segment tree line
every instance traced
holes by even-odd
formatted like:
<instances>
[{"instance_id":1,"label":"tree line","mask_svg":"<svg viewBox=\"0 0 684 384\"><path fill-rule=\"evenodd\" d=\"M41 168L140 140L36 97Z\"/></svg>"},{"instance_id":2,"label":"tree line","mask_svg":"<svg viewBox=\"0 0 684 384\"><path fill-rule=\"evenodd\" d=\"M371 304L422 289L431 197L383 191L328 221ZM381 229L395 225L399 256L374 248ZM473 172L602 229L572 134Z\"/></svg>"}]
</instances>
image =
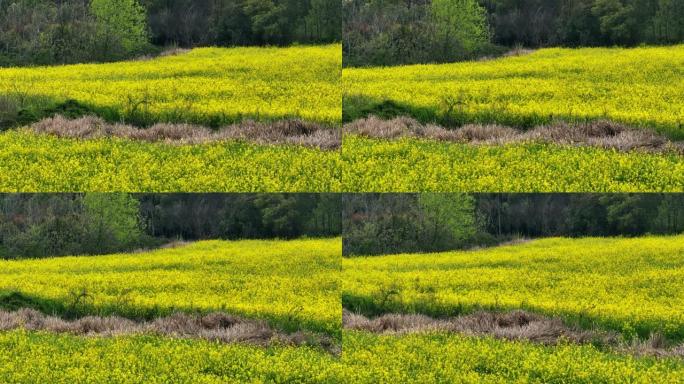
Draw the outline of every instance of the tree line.
<instances>
[{"instance_id":1,"label":"tree line","mask_svg":"<svg viewBox=\"0 0 684 384\"><path fill-rule=\"evenodd\" d=\"M684 0L522 0L518 1L502 0L479 0L480 4L486 8L493 33L493 39L495 43L508 46L521 45L532 47L537 47L561 45L566 46L631 46L641 44L665 44L680 43L684 41Z\"/></svg>"},{"instance_id":2,"label":"tree line","mask_svg":"<svg viewBox=\"0 0 684 384\"><path fill-rule=\"evenodd\" d=\"M341 5L339 0L88 0L0 0L0 66L61 64L120 60L148 54L155 54L170 46L184 47L209 46L280 45L325 43L341 41Z\"/></svg>"},{"instance_id":3,"label":"tree line","mask_svg":"<svg viewBox=\"0 0 684 384\"><path fill-rule=\"evenodd\" d=\"M684 42L684 0L384 0L344 0L343 38L345 66L386 65L457 61L499 54L516 47L535 48L553 46L633 46L641 44L671 44Z\"/></svg>"},{"instance_id":4,"label":"tree line","mask_svg":"<svg viewBox=\"0 0 684 384\"><path fill-rule=\"evenodd\" d=\"M478 4L476 0L343 0L343 45L344 65L348 66L412 64L417 63L458 61L475 57L491 50L490 35L485 9Z\"/></svg>"},{"instance_id":5,"label":"tree line","mask_svg":"<svg viewBox=\"0 0 684 384\"><path fill-rule=\"evenodd\" d=\"M638 236L648 234L675 234L684 232L684 195L676 194L479 194L472 195L447 194L369 194L345 196L343 204L343 250L345 255L364 255L421 252L432 252L481 246L488 246L518 238L606 236Z\"/></svg>"},{"instance_id":6,"label":"tree line","mask_svg":"<svg viewBox=\"0 0 684 384\"><path fill-rule=\"evenodd\" d=\"M152 42L157 45L165 46L170 44L185 47L213 45L225 46L242 45L289 45L295 43L306 44L339 42L341 38L341 5L340 0L157 0L140 0L147 10L151 34Z\"/></svg>"},{"instance_id":7,"label":"tree line","mask_svg":"<svg viewBox=\"0 0 684 384\"><path fill-rule=\"evenodd\" d=\"M273 238L325 237L339 236L341 232L341 198L337 195L301 194L219 194L213 195L193 194L143 195L86 193L88 194L14 194L0 195L0 258L35 258L66 255L102 254L154 247L176 240Z\"/></svg>"}]
</instances>

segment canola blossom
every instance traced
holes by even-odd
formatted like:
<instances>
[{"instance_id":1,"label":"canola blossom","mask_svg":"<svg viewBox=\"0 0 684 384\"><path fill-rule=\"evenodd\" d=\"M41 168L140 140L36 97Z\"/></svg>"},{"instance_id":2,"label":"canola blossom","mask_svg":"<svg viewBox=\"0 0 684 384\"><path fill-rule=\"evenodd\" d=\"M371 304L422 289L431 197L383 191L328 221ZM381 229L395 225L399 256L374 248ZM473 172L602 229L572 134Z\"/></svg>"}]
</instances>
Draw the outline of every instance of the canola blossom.
<instances>
[{"instance_id":1,"label":"canola blossom","mask_svg":"<svg viewBox=\"0 0 684 384\"><path fill-rule=\"evenodd\" d=\"M372 139L356 135L346 135L342 151L342 184L346 192L601 192L684 192L684 157L675 153L620 152L616 150L591 147L580 147L535 143L496 145L473 145L422 139L404 138L397 140Z\"/></svg>"},{"instance_id":2,"label":"canola blossom","mask_svg":"<svg viewBox=\"0 0 684 384\"><path fill-rule=\"evenodd\" d=\"M0 134L0 192L62 192L67 191L92 192L341 192L341 163L339 151L327 151L295 145L260 145L248 142L230 141L192 145L173 145L115 138L106 138L89 140L69 139L12 130Z\"/></svg>"},{"instance_id":3,"label":"canola blossom","mask_svg":"<svg viewBox=\"0 0 684 384\"><path fill-rule=\"evenodd\" d=\"M387 111L386 101L393 103L388 106L426 121L439 120L446 122L498 123L523 128L528 128L557 120L578 121L605 119L655 130L680 141L684 137L684 45L668 47L553 49L542 49L527 55L485 61L430 65L416 65L387 68L344 68L343 73L343 88L345 121L350 121L367 113Z\"/></svg>"},{"instance_id":4,"label":"canola blossom","mask_svg":"<svg viewBox=\"0 0 684 384\"><path fill-rule=\"evenodd\" d=\"M0 93L15 97L25 109L31 109L32 104L42 104L46 107L73 100L86 106L97 114L112 120L159 122L187 122L215 126L236 122L247 118L268 121L286 118L299 118L330 125L339 124L341 120L340 87L342 56L340 44L333 45L281 48L201 48L182 54L145 60L100 64L86 64L44 67L0 69Z\"/></svg>"},{"instance_id":5,"label":"canola blossom","mask_svg":"<svg viewBox=\"0 0 684 384\"><path fill-rule=\"evenodd\" d=\"M396 335L377 335L358 332L345 332L343 361L347 382L366 383L546 383L675 383L684 381L684 361L677 359L640 358L602 351L590 345L563 344L550 347L524 342L515 342L486 338L466 337L448 333Z\"/></svg>"},{"instance_id":6,"label":"canola blossom","mask_svg":"<svg viewBox=\"0 0 684 384\"><path fill-rule=\"evenodd\" d=\"M672 383L684 381L684 362L676 359L639 358L602 351L592 346L562 345L549 347L523 342L513 342L484 338L471 338L450 334L416 334L400 336L381 336L356 332L344 332L344 352L340 358L314 348L277 346L266 348L236 344L226 345L197 340L164 338L149 336L99 338L20 331L0 332L0 381L16 383L100 383L105 382L128 383L267 383L408 383L458 382L466 383L553 382L576 383L617 382Z\"/></svg>"},{"instance_id":7,"label":"canola blossom","mask_svg":"<svg viewBox=\"0 0 684 384\"><path fill-rule=\"evenodd\" d=\"M11 261L0 261L0 296L8 295L26 306L36 307L45 313L64 313L76 311L81 314L118 315L133 318L151 318L165 316L176 311L207 313L217 311L266 320L276 327L289 331L302 329L339 335L341 324L341 309L339 290L339 274L341 266L341 239L286 241L204 241L176 248L137 253Z\"/></svg>"},{"instance_id":8,"label":"canola blossom","mask_svg":"<svg viewBox=\"0 0 684 384\"><path fill-rule=\"evenodd\" d=\"M333 383L339 371L339 366L334 355L309 347L263 347L235 344L228 345L197 340L166 338L147 336L102 338L16 331L0 333L0 382L9 383L132 383L255 383L264 382Z\"/></svg>"},{"instance_id":9,"label":"canola blossom","mask_svg":"<svg viewBox=\"0 0 684 384\"><path fill-rule=\"evenodd\" d=\"M393 255L344 259L343 266L342 298L345 308L371 313L394 312L416 312L439 316L471 312L481 309L501 310L524 309L562 318L589 327L597 325L621 332L627 337L647 337L655 331L672 340L684 340L684 235L670 237L658 236L629 239L613 238L592 238L574 239L554 238L531 241L527 243L480 250L451 252L422 255Z\"/></svg>"}]
</instances>

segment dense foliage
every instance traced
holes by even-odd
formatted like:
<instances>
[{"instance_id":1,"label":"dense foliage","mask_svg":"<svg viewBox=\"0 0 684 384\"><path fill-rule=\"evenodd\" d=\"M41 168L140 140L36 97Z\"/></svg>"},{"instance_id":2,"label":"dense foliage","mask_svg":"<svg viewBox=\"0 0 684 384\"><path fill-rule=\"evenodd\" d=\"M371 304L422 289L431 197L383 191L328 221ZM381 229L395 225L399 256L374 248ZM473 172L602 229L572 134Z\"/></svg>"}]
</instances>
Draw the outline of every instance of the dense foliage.
<instances>
[{"instance_id":1,"label":"dense foliage","mask_svg":"<svg viewBox=\"0 0 684 384\"><path fill-rule=\"evenodd\" d=\"M445 333L412 334L406 335L376 335L359 332L346 332L344 336L344 354L342 360L347 371L351 376L344 382L421 383L564 383L572 384L591 383L644 382L678 382L684 380L684 363L679 359L640 358L602 351L591 345L582 346L567 344L551 347L524 342L513 342L488 338L477 338Z\"/></svg>"},{"instance_id":2,"label":"dense foliage","mask_svg":"<svg viewBox=\"0 0 684 384\"><path fill-rule=\"evenodd\" d=\"M88 254L102 254L156 245L173 240L269 238L328 237L341 235L340 212L341 196L333 194L166 194L132 195L117 193L88 193L84 194L14 194L0 195L0 258L37 258L50 256Z\"/></svg>"},{"instance_id":3,"label":"dense foliage","mask_svg":"<svg viewBox=\"0 0 684 384\"><path fill-rule=\"evenodd\" d=\"M339 239L285 241L279 240L205 241L174 248L145 252L88 257L66 257L36 260L0 261L0 306L15 309L22 307L35 308L44 313L72 316L115 314L134 319L145 319L167 316L175 311L208 313L218 311L267 320L274 326L290 332L302 329L339 335L341 325L339 287L341 243Z\"/></svg>"},{"instance_id":4,"label":"dense foliage","mask_svg":"<svg viewBox=\"0 0 684 384\"><path fill-rule=\"evenodd\" d=\"M643 152L622 152L591 147L580 147L530 143L518 145L485 146L412 139L408 138L392 141L350 135L344 137L342 183L346 192L664 192L681 192L684 188L684 157L675 153L665 154L654 154Z\"/></svg>"},{"instance_id":5,"label":"dense foliage","mask_svg":"<svg viewBox=\"0 0 684 384\"><path fill-rule=\"evenodd\" d=\"M635 46L641 44L675 44L684 42L684 0L412 0L344 0L343 34L345 65L386 65L457 61L485 55L497 55L513 47L586 46Z\"/></svg>"},{"instance_id":6,"label":"dense foliage","mask_svg":"<svg viewBox=\"0 0 684 384\"><path fill-rule=\"evenodd\" d=\"M156 194L134 195L140 202L140 216L148 234L155 237L174 238L189 240L220 238L229 239L252 238L284 238L332 236L339 236L341 232L341 210L342 196L337 194L309 194L305 193L287 194L278 193L260 194L240 194Z\"/></svg>"},{"instance_id":7,"label":"dense foliage","mask_svg":"<svg viewBox=\"0 0 684 384\"><path fill-rule=\"evenodd\" d=\"M351 194L343 196L342 218L344 255L364 255L439 251L477 246L486 246L512 239L561 236L570 237L601 236L638 236L648 234L678 234L684 232L684 195L672 194L481 194L467 195L448 193L425 193L419 194Z\"/></svg>"},{"instance_id":8,"label":"dense foliage","mask_svg":"<svg viewBox=\"0 0 684 384\"><path fill-rule=\"evenodd\" d=\"M478 0L488 11L494 42L508 46L519 45L534 47L555 45L578 46L657 44L680 43L684 42L684 1L680 0L526 0L518 1L496 0Z\"/></svg>"},{"instance_id":9,"label":"dense foliage","mask_svg":"<svg viewBox=\"0 0 684 384\"><path fill-rule=\"evenodd\" d=\"M143 235L143 229L139 221L139 201L126 194L48 195L11 195L0 195L0 258L43 257L53 255L113 252L156 242Z\"/></svg>"},{"instance_id":10,"label":"dense foliage","mask_svg":"<svg viewBox=\"0 0 684 384\"><path fill-rule=\"evenodd\" d=\"M159 122L189 122L215 127L247 119L269 121L287 118L298 118L330 125L338 124L341 120L340 89L341 52L338 45L283 48L201 48L182 54L142 61L35 68L0 68L0 128L34 121L51 114L60 113L69 117L74 115L95 114L111 121L121 121L144 126Z\"/></svg>"},{"instance_id":11,"label":"dense foliage","mask_svg":"<svg viewBox=\"0 0 684 384\"><path fill-rule=\"evenodd\" d=\"M0 66L59 64L92 61L108 61L126 58L142 54L150 50L147 31L145 11L136 0L65 0L56 2L43 0L2 0L0 4Z\"/></svg>"},{"instance_id":12,"label":"dense foliage","mask_svg":"<svg viewBox=\"0 0 684 384\"><path fill-rule=\"evenodd\" d=\"M649 234L676 234L684 232L684 194L479 194L475 196L477 206L476 214L483 230L494 236L511 236L534 237L565 236L577 237L588 236L639 236Z\"/></svg>"},{"instance_id":13,"label":"dense foliage","mask_svg":"<svg viewBox=\"0 0 684 384\"><path fill-rule=\"evenodd\" d=\"M684 235L670 237L648 237L629 239L599 238L568 239L554 238L532 241L527 243L473 251L423 255L402 255L344 259L343 304L345 308L371 314L387 312L419 312L438 316L459 314L484 309L502 310L525 309L563 318L586 327L598 325L622 332L627 338L638 336L647 338L654 331L676 341L684 340Z\"/></svg>"},{"instance_id":14,"label":"dense foliage","mask_svg":"<svg viewBox=\"0 0 684 384\"><path fill-rule=\"evenodd\" d=\"M343 70L344 120L349 121L369 114L388 115L404 114L413 116L423 121L436 121L445 126L454 126L466 123L496 123L521 128L530 128L558 120L583 122L603 119L655 130L674 139L684 139L683 119L682 115L684 84L681 71L684 61L684 45L672 47L565 49L543 49L528 55L488 61L423 66L419 65L390 68L347 68Z\"/></svg>"},{"instance_id":15,"label":"dense foliage","mask_svg":"<svg viewBox=\"0 0 684 384\"><path fill-rule=\"evenodd\" d=\"M121 139L104 139L90 140L66 139L15 131L9 131L0 135L0 192L43 192L66 191L95 192L336 192L341 190L341 164L340 153L290 145L260 145L235 141L210 144L181 146Z\"/></svg>"},{"instance_id":16,"label":"dense foliage","mask_svg":"<svg viewBox=\"0 0 684 384\"><path fill-rule=\"evenodd\" d=\"M473 243L478 230L475 215L475 197L455 194L424 194L420 195L398 194L348 194L343 197L343 254L348 255L359 255L397 253L401 252L436 251L459 248Z\"/></svg>"},{"instance_id":17,"label":"dense foliage","mask_svg":"<svg viewBox=\"0 0 684 384\"><path fill-rule=\"evenodd\" d=\"M243 45L288 45L293 43L308 44L339 42L341 33L341 2L337 0L284 0L280 1L248 0L140 0L147 10L153 43L160 45L174 44L184 47L214 45L222 46Z\"/></svg>"},{"instance_id":18,"label":"dense foliage","mask_svg":"<svg viewBox=\"0 0 684 384\"><path fill-rule=\"evenodd\" d=\"M344 64L348 66L369 65L382 65L456 61L472 58L488 49L489 37L489 29L486 22L486 11L474 0L407 0L346 0L342 2L344 15L343 26L343 38Z\"/></svg>"},{"instance_id":19,"label":"dense foliage","mask_svg":"<svg viewBox=\"0 0 684 384\"><path fill-rule=\"evenodd\" d=\"M190 0L171 1L161 0L1 0L0 5L0 66L61 64L97 61L112 61L158 52L166 46L180 46L185 47L210 46L316 44L338 42L341 36L341 2L331 0L291 0L278 2L253 0Z\"/></svg>"}]
</instances>

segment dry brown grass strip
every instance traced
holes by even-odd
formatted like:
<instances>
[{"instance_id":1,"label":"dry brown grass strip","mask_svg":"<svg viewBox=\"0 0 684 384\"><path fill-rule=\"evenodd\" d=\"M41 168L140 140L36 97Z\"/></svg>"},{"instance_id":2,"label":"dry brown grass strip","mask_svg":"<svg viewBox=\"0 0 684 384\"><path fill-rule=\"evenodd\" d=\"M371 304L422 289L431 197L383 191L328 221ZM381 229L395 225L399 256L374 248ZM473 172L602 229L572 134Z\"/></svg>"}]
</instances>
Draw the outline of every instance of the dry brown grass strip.
<instances>
[{"instance_id":1,"label":"dry brown grass strip","mask_svg":"<svg viewBox=\"0 0 684 384\"><path fill-rule=\"evenodd\" d=\"M579 343L588 343L592 342L611 343L616 336L608 333L600 335L594 332L566 326L560 319L547 317L523 311L516 311L503 313L482 311L463 316L444 319L436 319L422 314L387 314L373 319L369 319L361 315L345 311L343 315L344 328L360 330L376 333L409 333L431 331L445 331L468 335L479 336L486 335L511 340L525 340L548 345L553 345L563 340Z\"/></svg>"},{"instance_id":2,"label":"dry brown grass strip","mask_svg":"<svg viewBox=\"0 0 684 384\"><path fill-rule=\"evenodd\" d=\"M328 128L315 123L298 120L283 120L270 123L264 123L248 120L215 130L193 124L181 124L159 123L144 129L125 124L113 123L108 123L99 117L89 116L71 120L59 115L54 117L45 119L30 126L28 130L40 134L48 134L63 138L94 139L113 137L150 142L160 142L177 145L189 145L234 140L240 140L265 145L288 144L318 148L324 150L335 150L341 148L341 130Z\"/></svg>"},{"instance_id":3,"label":"dry brown grass strip","mask_svg":"<svg viewBox=\"0 0 684 384\"><path fill-rule=\"evenodd\" d=\"M73 320L69 320L47 315L32 309L22 309L12 312L0 310L0 332L20 329L58 333L65 333L81 336L94 336L105 337L147 334L168 337L201 339L224 343L242 343L263 346L276 345L289 345L293 346L310 345L320 347L332 353L337 353L340 347L327 336L300 331L288 334L275 330L262 320L249 319L218 312L205 315L192 315L181 313L175 313L169 316L148 321L135 321L117 316L89 316Z\"/></svg>"},{"instance_id":4,"label":"dry brown grass strip","mask_svg":"<svg viewBox=\"0 0 684 384\"><path fill-rule=\"evenodd\" d=\"M508 312L492 312L482 311L463 316L438 319L419 314L387 314L371 319L359 314L343 310L343 324L345 329L357 330L380 334L403 334L433 332L451 332L469 336L489 336L501 339L526 341L548 345L556 345L562 342L570 342L578 344L598 344L619 352L642 356L675 357L684 357L684 344L671 348L661 335L653 335L647 340L637 340L625 342L621 336L614 332L599 330L587 330L565 324L561 319L548 317L520 310Z\"/></svg>"},{"instance_id":5,"label":"dry brown grass strip","mask_svg":"<svg viewBox=\"0 0 684 384\"><path fill-rule=\"evenodd\" d=\"M423 124L412 118L406 117L399 117L389 120L385 120L371 116L344 125L344 132L372 138L395 139L406 137L420 138L459 143L467 143L477 145L500 145L516 143L537 142L576 146L590 146L627 152L637 150L649 152L675 152L684 155L684 142L671 142L666 138L648 130L634 128L608 121L600 121L571 124L563 122L538 127L527 131L523 131L499 125L485 125L471 124L455 129L449 129L433 124Z\"/></svg>"}]
</instances>

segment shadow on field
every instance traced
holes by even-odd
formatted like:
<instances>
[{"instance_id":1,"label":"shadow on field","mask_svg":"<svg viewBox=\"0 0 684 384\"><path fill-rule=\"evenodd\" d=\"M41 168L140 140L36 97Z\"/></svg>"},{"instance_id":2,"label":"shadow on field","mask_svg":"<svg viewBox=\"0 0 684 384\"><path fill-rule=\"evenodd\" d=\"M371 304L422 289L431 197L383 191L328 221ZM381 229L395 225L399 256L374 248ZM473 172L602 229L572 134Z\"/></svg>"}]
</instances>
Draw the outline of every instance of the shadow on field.
<instances>
[{"instance_id":1,"label":"shadow on field","mask_svg":"<svg viewBox=\"0 0 684 384\"><path fill-rule=\"evenodd\" d=\"M663 323L639 321L626 325L623 321L616 319L608 319L593 315L559 310L549 313L537 307L523 303L519 306L483 305L473 305L461 303L450 305L437 305L427 300L420 303L402 303L400 296L400 287L381 287L373 296L360 296L342 293L342 307L351 312L368 317L377 317L387 314L420 314L440 319L463 316L479 312L486 312L499 313L513 311L528 311L543 316L552 316L562 319L566 325L580 329L589 330L599 329L618 333L626 340L630 341L647 340L657 335L665 340L667 344L684 342L684 327L674 328Z\"/></svg>"},{"instance_id":2,"label":"shadow on field","mask_svg":"<svg viewBox=\"0 0 684 384\"><path fill-rule=\"evenodd\" d=\"M0 290L0 310L9 311L16 311L24 309L34 310L47 315L58 317L65 320L75 320L89 316L108 317L115 316L138 322L152 321L159 318L168 317L178 313L194 316L202 316L218 312L246 318L254 318L254 315L247 312L233 309L228 306L212 309L201 309L186 305L167 307L154 306L148 308L138 307L129 302L125 294L119 297L115 303L101 303L95 304L95 296L85 289L72 291L63 299L53 299L30 295L14 290ZM293 334L301 332L327 335L332 340L341 340L341 317L339 327L332 330L327 322L314 319L305 319L300 316L301 309L293 308L289 313L281 315L269 314L263 315L258 319L266 322L268 326L287 334Z\"/></svg>"},{"instance_id":3,"label":"shadow on field","mask_svg":"<svg viewBox=\"0 0 684 384\"><path fill-rule=\"evenodd\" d=\"M96 108L71 99L60 102L48 97L42 96L30 96L14 94L7 94L5 95L0 95L0 131L30 125L43 119L57 115L61 115L70 118L77 118L92 114L112 115L112 111L106 111L101 108Z\"/></svg>"},{"instance_id":4,"label":"shadow on field","mask_svg":"<svg viewBox=\"0 0 684 384\"><path fill-rule=\"evenodd\" d=\"M179 123L200 125L212 129L217 129L223 126L251 120L267 124L275 123L285 120L302 120L295 113L282 115L274 115L266 113L242 114L228 114L224 113L208 114L201 114L190 111L193 103L189 101L187 106L159 111L153 111L156 102L145 97L137 98L133 95L116 107L101 106L72 99L59 100L49 96L39 95L30 95L19 93L9 93L0 96L0 131L26 126L59 115L68 119L75 119L87 116L96 116L109 123L121 123L130 125L140 128L147 128L158 123ZM339 123L315 123L322 128L334 130L339 128Z\"/></svg>"},{"instance_id":5,"label":"shadow on field","mask_svg":"<svg viewBox=\"0 0 684 384\"><path fill-rule=\"evenodd\" d=\"M28 308L40 311L46 313L64 313L65 309L62 303L57 301L32 296L16 291L0 291L0 310L15 311L24 308Z\"/></svg>"},{"instance_id":6,"label":"shadow on field","mask_svg":"<svg viewBox=\"0 0 684 384\"><path fill-rule=\"evenodd\" d=\"M549 114L528 113L521 115L510 112L504 104L492 106L486 109L480 109L475 112L468 112L468 105L474 102L469 100L467 94L453 96L449 95L443 97L441 101L433 106L427 107L422 107L387 99L374 98L363 95L343 95L343 125L362 119L366 119L372 116L384 120L406 117L414 119L420 123L438 125L448 129L458 128L467 124L478 125L500 125L521 131L527 131L540 126L560 124L590 124L596 121L612 121L606 116L600 116L593 118L562 114L547 113ZM643 121L633 128L659 133L674 141L684 140L684 125L680 122L677 128L654 121Z\"/></svg>"},{"instance_id":7,"label":"shadow on field","mask_svg":"<svg viewBox=\"0 0 684 384\"><path fill-rule=\"evenodd\" d=\"M34 309L25 308L10 312L0 310L0 331L8 331L22 329L30 331L40 331L56 333L65 333L81 336L99 336L103 337L120 336L151 335L178 338L202 339L226 344L235 343L249 344L267 347L272 345L309 346L321 348L333 354L340 354L339 345L328 336L300 331L288 334L272 329L265 321L239 317L219 312L215 312L202 315L192 315L181 313L174 313L169 316L156 318L149 321L135 321L117 316L88 316L72 320L46 315Z\"/></svg>"},{"instance_id":8,"label":"shadow on field","mask_svg":"<svg viewBox=\"0 0 684 384\"><path fill-rule=\"evenodd\" d=\"M458 334L470 337L490 337L512 341L525 341L550 346L562 345L566 343L581 344L590 344L598 348L640 356L672 357L684 358L684 344L677 344L667 340L659 334L653 334L646 339L627 340L617 332L598 329L583 329L566 323L558 317L549 317L520 310L505 312L479 311L469 314L455 317L435 318L420 314L403 314L391 313L372 318L345 310L343 310L343 324L345 329L380 334L400 335L407 334L444 332Z\"/></svg>"}]
</instances>

